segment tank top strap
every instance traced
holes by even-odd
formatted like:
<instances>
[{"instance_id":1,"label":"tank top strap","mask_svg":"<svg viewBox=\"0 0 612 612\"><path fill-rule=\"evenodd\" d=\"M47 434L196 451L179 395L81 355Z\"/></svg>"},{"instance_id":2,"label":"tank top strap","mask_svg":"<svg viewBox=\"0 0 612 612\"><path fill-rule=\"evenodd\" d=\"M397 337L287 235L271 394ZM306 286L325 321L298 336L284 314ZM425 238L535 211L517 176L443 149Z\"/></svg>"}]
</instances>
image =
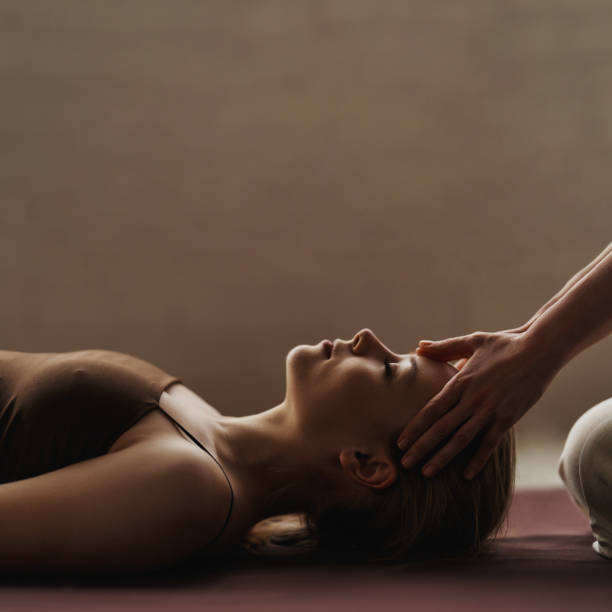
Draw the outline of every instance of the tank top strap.
<instances>
[{"instance_id":1,"label":"tank top strap","mask_svg":"<svg viewBox=\"0 0 612 612\"><path fill-rule=\"evenodd\" d=\"M206 449L196 438L160 406L157 407L167 416L204 451L215 461L222 471L229 485L231 495L229 509L223 526L220 531L215 537L215 538L208 543L207 546L215 542L222 534L229 521L233 506L234 496L232 487L229 479L224 469L220 463L211 452Z\"/></svg>"}]
</instances>

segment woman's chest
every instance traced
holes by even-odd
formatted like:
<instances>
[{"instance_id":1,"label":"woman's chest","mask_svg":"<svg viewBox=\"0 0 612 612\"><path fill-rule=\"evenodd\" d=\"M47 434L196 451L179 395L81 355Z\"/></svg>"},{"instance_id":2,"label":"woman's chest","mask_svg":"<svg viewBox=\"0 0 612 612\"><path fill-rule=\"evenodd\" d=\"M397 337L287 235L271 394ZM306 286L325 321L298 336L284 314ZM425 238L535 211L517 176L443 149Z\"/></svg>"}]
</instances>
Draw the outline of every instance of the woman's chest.
<instances>
[{"instance_id":1,"label":"woman's chest","mask_svg":"<svg viewBox=\"0 0 612 612\"><path fill-rule=\"evenodd\" d=\"M211 425L214 417L220 413L181 383L177 382L166 388L159 399L159 405L161 409L153 409L147 413L118 437L109 449L108 453L116 452L136 443L157 438L182 438L186 443L194 444L193 440L179 427L174 423L172 419L181 425L193 435L206 447L212 443Z\"/></svg>"}]
</instances>

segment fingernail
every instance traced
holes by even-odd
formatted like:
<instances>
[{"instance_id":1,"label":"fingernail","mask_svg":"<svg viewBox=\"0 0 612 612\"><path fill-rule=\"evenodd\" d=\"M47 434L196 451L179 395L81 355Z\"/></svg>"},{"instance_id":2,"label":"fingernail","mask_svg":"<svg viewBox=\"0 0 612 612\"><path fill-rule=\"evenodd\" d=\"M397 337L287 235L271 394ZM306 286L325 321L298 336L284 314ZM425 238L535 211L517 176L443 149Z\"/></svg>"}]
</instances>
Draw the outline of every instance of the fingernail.
<instances>
[{"instance_id":1,"label":"fingernail","mask_svg":"<svg viewBox=\"0 0 612 612\"><path fill-rule=\"evenodd\" d=\"M412 466L414 460L414 456L408 455L402 459L402 465L404 468L408 468Z\"/></svg>"},{"instance_id":2,"label":"fingernail","mask_svg":"<svg viewBox=\"0 0 612 612\"><path fill-rule=\"evenodd\" d=\"M401 439L397 441L398 448L401 450L404 450L407 446L407 439Z\"/></svg>"},{"instance_id":3,"label":"fingernail","mask_svg":"<svg viewBox=\"0 0 612 612\"><path fill-rule=\"evenodd\" d=\"M433 343L433 341L429 340L420 340L419 343L419 345L423 345L424 346L429 345Z\"/></svg>"},{"instance_id":4,"label":"fingernail","mask_svg":"<svg viewBox=\"0 0 612 612\"><path fill-rule=\"evenodd\" d=\"M431 476L434 470L434 466L428 465L427 467L426 465L422 471L422 474L427 477Z\"/></svg>"}]
</instances>

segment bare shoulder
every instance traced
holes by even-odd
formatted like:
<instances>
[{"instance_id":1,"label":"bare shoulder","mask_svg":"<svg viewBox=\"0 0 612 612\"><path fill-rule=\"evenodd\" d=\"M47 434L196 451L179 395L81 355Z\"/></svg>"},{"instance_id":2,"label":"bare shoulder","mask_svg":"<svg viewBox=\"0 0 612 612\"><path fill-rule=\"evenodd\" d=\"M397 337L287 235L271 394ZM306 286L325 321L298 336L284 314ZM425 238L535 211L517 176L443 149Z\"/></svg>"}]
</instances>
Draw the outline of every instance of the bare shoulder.
<instances>
[{"instance_id":1,"label":"bare shoulder","mask_svg":"<svg viewBox=\"0 0 612 612\"><path fill-rule=\"evenodd\" d=\"M206 546L222 529L231 501L230 489L224 473L211 456L190 442L176 439L159 439L161 440L141 443L144 448L149 444L157 444L159 458L164 457L165 468L159 482L159 486L166 489L168 496L173 496L174 512L180 517L194 542L201 548Z\"/></svg>"},{"instance_id":2,"label":"bare shoulder","mask_svg":"<svg viewBox=\"0 0 612 612\"><path fill-rule=\"evenodd\" d=\"M206 453L190 443L186 443L184 448L181 452L181 458L178 462L178 469L184 489L181 498L187 505L185 513L191 513L194 520L200 522L201 530L199 537L205 541L209 541L221 530L231 503L231 494L227 479L218 464Z\"/></svg>"},{"instance_id":3,"label":"bare shoulder","mask_svg":"<svg viewBox=\"0 0 612 612\"><path fill-rule=\"evenodd\" d=\"M176 562L202 549L221 530L229 501L227 482L213 460L178 440L151 440L40 475L0 485L0 569L72 570L87 571L121 570L126 571L159 567Z\"/></svg>"}]
</instances>

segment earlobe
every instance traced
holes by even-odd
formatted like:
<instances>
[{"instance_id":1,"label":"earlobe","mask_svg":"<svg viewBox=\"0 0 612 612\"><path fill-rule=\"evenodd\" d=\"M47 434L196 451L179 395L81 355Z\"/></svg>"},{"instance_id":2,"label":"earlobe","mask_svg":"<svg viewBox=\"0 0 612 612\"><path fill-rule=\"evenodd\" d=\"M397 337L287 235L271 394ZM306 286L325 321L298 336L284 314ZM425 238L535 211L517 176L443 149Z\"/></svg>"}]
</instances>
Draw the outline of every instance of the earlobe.
<instances>
[{"instance_id":1,"label":"earlobe","mask_svg":"<svg viewBox=\"0 0 612 612\"><path fill-rule=\"evenodd\" d=\"M363 486L378 489L383 489L394 483L398 475L396 466L388 458L369 453L365 449L353 448L342 449L339 455L340 462L345 473L354 481Z\"/></svg>"}]
</instances>

